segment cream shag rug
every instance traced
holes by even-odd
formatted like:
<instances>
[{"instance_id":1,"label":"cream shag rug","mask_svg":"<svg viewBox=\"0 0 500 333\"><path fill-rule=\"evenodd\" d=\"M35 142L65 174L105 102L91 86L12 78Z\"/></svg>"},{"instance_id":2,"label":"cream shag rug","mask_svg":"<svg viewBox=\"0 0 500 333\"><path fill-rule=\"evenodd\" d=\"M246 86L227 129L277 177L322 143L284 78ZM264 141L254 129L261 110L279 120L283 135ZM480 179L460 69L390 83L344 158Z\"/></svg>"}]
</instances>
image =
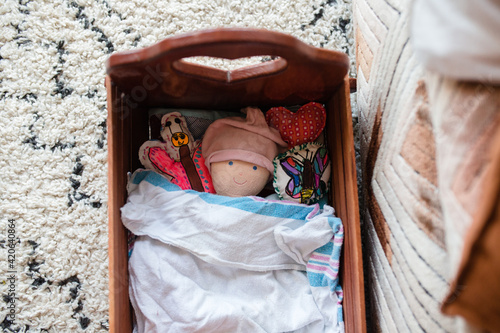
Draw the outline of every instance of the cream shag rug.
<instances>
[{"instance_id":1,"label":"cream shag rug","mask_svg":"<svg viewBox=\"0 0 500 333\"><path fill-rule=\"evenodd\" d=\"M108 330L107 193L106 94L104 87L105 62L111 53L148 46L176 33L223 26L256 27L276 30L290 34L314 46L344 51L354 59L350 0L264 0L260 1L222 0L119 1L115 0L3 0L0 6L0 290L0 328L4 332L99 332Z\"/></svg>"}]
</instances>

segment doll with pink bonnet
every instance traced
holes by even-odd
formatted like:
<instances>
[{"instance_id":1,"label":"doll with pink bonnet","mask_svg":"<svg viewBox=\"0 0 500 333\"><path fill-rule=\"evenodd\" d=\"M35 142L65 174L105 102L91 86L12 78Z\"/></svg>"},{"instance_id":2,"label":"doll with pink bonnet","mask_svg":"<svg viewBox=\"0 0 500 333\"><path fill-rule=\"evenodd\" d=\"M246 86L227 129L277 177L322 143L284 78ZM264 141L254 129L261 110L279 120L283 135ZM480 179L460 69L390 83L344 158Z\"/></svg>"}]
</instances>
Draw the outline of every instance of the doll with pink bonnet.
<instances>
[{"instance_id":1,"label":"doll with pink bonnet","mask_svg":"<svg viewBox=\"0 0 500 333\"><path fill-rule=\"evenodd\" d=\"M287 143L283 141L278 130L268 126L264 115L259 108L248 107L242 110L246 114L246 118L236 117L223 118L215 121L207 129L203 139L202 154L205 159L205 164L210 172L214 188L217 194L233 197L256 195L262 190L271 178L274 170L273 159L287 148Z\"/></svg>"}]
</instances>

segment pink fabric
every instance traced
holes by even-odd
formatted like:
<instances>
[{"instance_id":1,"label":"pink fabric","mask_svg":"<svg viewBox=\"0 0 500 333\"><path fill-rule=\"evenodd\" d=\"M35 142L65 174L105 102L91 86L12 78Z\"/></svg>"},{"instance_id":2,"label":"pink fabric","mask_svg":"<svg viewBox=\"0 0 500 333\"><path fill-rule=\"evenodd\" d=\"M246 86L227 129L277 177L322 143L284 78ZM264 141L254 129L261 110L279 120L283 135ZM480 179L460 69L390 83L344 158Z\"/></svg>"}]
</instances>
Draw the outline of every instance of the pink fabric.
<instances>
[{"instance_id":1,"label":"pink fabric","mask_svg":"<svg viewBox=\"0 0 500 333\"><path fill-rule=\"evenodd\" d=\"M203 154L207 168L210 170L211 163L234 159L255 164L268 169L272 174L274 170L272 161L283 149L287 147L287 143L282 140L279 132L275 129L268 126L263 113L258 108L247 108L246 119L238 117L230 117L217 120L208 127L203 138Z\"/></svg>"},{"instance_id":2,"label":"pink fabric","mask_svg":"<svg viewBox=\"0 0 500 333\"><path fill-rule=\"evenodd\" d=\"M183 166L182 166L181 162L176 161L170 157L166 150L159 147L151 147L148 152L150 161L160 171L171 177L172 177L171 182L177 185L182 189L186 190L191 189L191 185ZM192 158L201 181L205 192L211 193L215 193L215 192L210 174L204 162L200 147L196 147Z\"/></svg>"}]
</instances>

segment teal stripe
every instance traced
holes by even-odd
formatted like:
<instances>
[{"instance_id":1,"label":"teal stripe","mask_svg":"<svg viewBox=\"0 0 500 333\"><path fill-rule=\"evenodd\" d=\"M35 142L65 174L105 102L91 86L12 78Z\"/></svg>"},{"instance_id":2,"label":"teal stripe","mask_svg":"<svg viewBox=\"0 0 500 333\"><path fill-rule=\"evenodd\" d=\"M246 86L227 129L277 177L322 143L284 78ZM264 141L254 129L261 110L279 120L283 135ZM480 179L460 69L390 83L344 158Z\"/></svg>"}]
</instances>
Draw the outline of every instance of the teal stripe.
<instances>
[{"instance_id":1,"label":"teal stripe","mask_svg":"<svg viewBox=\"0 0 500 333\"><path fill-rule=\"evenodd\" d=\"M311 217L310 214L315 210L315 206L309 206L294 204L287 204L280 202L273 202L256 200L250 197L241 197L235 198L217 195L204 192L199 192L192 190L185 190L188 192L198 196L202 200L209 204L219 205L234 208L261 215L280 218L285 217L292 219L303 221ZM153 185L161 188L168 192L179 192L183 191L176 185L172 183L165 178L154 171L147 170L135 173L131 183L138 185L141 181L145 181Z\"/></svg>"},{"instance_id":2,"label":"teal stripe","mask_svg":"<svg viewBox=\"0 0 500 333\"><path fill-rule=\"evenodd\" d=\"M310 259L308 262L309 263L317 265L326 266L330 266L328 262L313 260ZM338 269L336 269L332 267L332 269L336 270Z\"/></svg>"},{"instance_id":3,"label":"teal stripe","mask_svg":"<svg viewBox=\"0 0 500 333\"><path fill-rule=\"evenodd\" d=\"M324 245L316 250L314 251L321 254L330 256L333 252L334 250L334 246L333 242L329 242Z\"/></svg>"}]
</instances>

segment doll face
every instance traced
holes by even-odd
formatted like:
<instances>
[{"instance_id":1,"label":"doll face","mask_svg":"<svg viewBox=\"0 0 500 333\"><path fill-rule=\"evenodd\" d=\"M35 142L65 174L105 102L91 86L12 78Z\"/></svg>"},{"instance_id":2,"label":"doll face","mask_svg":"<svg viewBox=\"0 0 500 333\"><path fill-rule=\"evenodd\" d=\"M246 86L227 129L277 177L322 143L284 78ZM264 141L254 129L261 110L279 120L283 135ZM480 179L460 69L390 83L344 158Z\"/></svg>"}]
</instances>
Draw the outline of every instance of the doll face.
<instances>
[{"instance_id":1,"label":"doll face","mask_svg":"<svg viewBox=\"0 0 500 333\"><path fill-rule=\"evenodd\" d=\"M214 187L217 194L235 197L253 195L257 195L264 187L269 179L270 173L266 168L246 162L235 160L216 162L211 164L211 174Z\"/></svg>"},{"instance_id":2,"label":"doll face","mask_svg":"<svg viewBox=\"0 0 500 333\"><path fill-rule=\"evenodd\" d=\"M188 135L182 132L176 132L178 133L173 133L171 141L175 147L180 147L189 143L189 139Z\"/></svg>"},{"instance_id":3,"label":"doll face","mask_svg":"<svg viewBox=\"0 0 500 333\"><path fill-rule=\"evenodd\" d=\"M170 132L171 136L171 140L172 144L176 147L181 147L179 146L187 145L189 142L189 136L185 133L183 132L182 123L181 119L175 116L172 116L173 120L167 120L164 125L164 128Z\"/></svg>"}]
</instances>

